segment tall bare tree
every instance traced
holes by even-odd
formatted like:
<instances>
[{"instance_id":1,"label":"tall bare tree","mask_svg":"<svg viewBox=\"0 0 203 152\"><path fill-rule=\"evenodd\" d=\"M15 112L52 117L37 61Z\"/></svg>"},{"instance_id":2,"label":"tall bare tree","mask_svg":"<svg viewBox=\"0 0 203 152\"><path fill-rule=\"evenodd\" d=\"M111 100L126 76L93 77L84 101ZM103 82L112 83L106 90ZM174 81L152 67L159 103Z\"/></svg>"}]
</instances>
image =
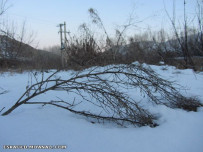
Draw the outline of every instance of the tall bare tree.
<instances>
[{"instance_id":1,"label":"tall bare tree","mask_svg":"<svg viewBox=\"0 0 203 152\"><path fill-rule=\"evenodd\" d=\"M192 58L192 54L190 50L189 51L188 42L188 34L189 30L188 17L186 11L186 4L187 6L186 0L183 0L183 4L184 8L183 13L183 34L179 33L178 30L175 19L176 18L175 15L175 9L173 9L173 18L171 17L165 7L165 10L167 15L171 23L174 33L176 39L180 47L180 51L182 52L184 59L186 68L193 68L195 71L195 66ZM174 8L175 6L175 1L173 1L174 3Z\"/></svg>"},{"instance_id":2,"label":"tall bare tree","mask_svg":"<svg viewBox=\"0 0 203 152\"><path fill-rule=\"evenodd\" d=\"M198 33L198 37L197 41L199 45L197 45L198 49L198 50L202 56L203 54L203 1L201 0L197 0L197 12L198 26L199 24L198 29L199 27Z\"/></svg>"}]
</instances>

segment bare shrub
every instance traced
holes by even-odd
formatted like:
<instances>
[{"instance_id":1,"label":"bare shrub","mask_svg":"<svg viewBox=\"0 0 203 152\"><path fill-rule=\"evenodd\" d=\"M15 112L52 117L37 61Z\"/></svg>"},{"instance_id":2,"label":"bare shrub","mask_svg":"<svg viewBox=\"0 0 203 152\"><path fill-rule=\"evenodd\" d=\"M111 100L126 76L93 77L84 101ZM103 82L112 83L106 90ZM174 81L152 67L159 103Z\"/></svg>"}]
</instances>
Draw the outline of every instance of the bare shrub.
<instances>
[{"instance_id":1,"label":"bare shrub","mask_svg":"<svg viewBox=\"0 0 203 152\"><path fill-rule=\"evenodd\" d=\"M90 16L92 20L92 23L97 25L98 28L101 29L102 33L100 36L104 38L101 40L102 39L96 40L99 36L92 31L90 29L87 25L88 24L82 24L79 28L82 33L79 38L75 36L71 37L70 38L70 39L66 41L66 47L67 45L66 53L68 54L67 59L68 66L78 65L79 66L84 67L88 67L94 65L104 65L122 63L130 63L126 56L125 55L127 51L125 45L127 44L125 39L124 34L127 30L129 27L133 26L132 19L129 19L128 23L125 25L118 27L120 28L114 29L116 34L114 39L110 38L108 33L104 25L102 20L95 9L91 8L88 10ZM94 34L98 36L95 38Z\"/></svg>"},{"instance_id":2,"label":"bare shrub","mask_svg":"<svg viewBox=\"0 0 203 152\"><path fill-rule=\"evenodd\" d=\"M197 111L197 108L203 106L199 101L197 98L193 97L185 98L187 97L180 97L179 100L172 105L176 108L178 108L183 109L189 111Z\"/></svg>"},{"instance_id":3,"label":"bare shrub","mask_svg":"<svg viewBox=\"0 0 203 152\"><path fill-rule=\"evenodd\" d=\"M98 47L95 41L95 40L94 36L89 33L86 33L85 31L84 35L79 38L72 37L70 41L66 51L68 55L67 58L67 62L68 66L75 66L73 65L83 66L94 65L94 59L97 55L99 53L98 51Z\"/></svg>"}]
</instances>

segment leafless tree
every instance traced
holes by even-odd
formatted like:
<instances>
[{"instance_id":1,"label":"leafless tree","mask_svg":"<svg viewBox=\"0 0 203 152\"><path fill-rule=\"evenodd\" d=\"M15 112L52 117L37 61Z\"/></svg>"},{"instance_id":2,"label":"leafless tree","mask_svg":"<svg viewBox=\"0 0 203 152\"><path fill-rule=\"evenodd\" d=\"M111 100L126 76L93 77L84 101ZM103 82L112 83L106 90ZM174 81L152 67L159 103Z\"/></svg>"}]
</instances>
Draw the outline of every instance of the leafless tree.
<instances>
[{"instance_id":1,"label":"leafless tree","mask_svg":"<svg viewBox=\"0 0 203 152\"><path fill-rule=\"evenodd\" d=\"M201 0L197 0L197 13L198 27L199 31L198 29L198 37L197 41L198 45L197 44L198 50L202 56L203 54L203 1Z\"/></svg>"},{"instance_id":2,"label":"leafless tree","mask_svg":"<svg viewBox=\"0 0 203 152\"><path fill-rule=\"evenodd\" d=\"M2 53L4 54L1 54L3 58L15 59L24 55L22 54L26 52L26 45L30 45L34 40L35 36L33 32L29 33L29 35L27 31L26 30L26 24L25 22L21 25L23 26L19 29L13 24L15 23L9 24L5 24L3 28L0 31L1 36L0 39L0 43L1 47L0 48ZM10 25L12 26L9 26Z\"/></svg>"},{"instance_id":3,"label":"leafless tree","mask_svg":"<svg viewBox=\"0 0 203 152\"><path fill-rule=\"evenodd\" d=\"M175 12L172 13L174 14L173 18L171 17L165 7L165 10L167 15L171 23L174 33L174 34L179 46L180 46L180 51L182 52L184 59L185 63L185 67L188 68L193 68L195 71L195 66L194 62L192 58L192 53L190 49L189 48L189 26L188 14L186 12L186 4L187 6L186 0L183 0L184 11L183 12L183 32L179 32L176 23L175 17ZM173 10L175 11L175 9Z\"/></svg>"}]
</instances>

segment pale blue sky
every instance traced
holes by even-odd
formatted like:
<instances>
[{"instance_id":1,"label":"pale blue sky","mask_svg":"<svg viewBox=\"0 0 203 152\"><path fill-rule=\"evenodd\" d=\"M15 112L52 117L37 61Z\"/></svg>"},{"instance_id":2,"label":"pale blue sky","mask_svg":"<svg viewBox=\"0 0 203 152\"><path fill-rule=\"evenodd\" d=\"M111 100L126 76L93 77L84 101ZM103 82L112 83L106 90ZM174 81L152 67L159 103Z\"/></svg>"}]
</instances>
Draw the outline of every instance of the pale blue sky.
<instances>
[{"instance_id":1,"label":"pale blue sky","mask_svg":"<svg viewBox=\"0 0 203 152\"><path fill-rule=\"evenodd\" d=\"M173 4L173 0L13 0L9 0L9 5L12 5L6 13L4 17L14 21L18 26L24 21L26 21L27 28L32 30L37 33L36 39L39 43L39 48L47 47L53 45L59 44L59 38L57 24L67 21L67 27L72 33L76 32L79 25L85 22L89 22L88 9L93 8L97 10L104 23L107 28L107 30L111 33L115 26L119 24L124 24L128 18L130 13L134 10L136 11L134 13L137 20L142 20L150 16L144 23L137 24L142 30L150 26L152 30L156 30L168 24L164 9L164 1L168 10L171 14ZM176 0L176 10L177 18L180 18L182 16L183 8L183 0ZM195 0L187 0L187 10L190 15L195 15Z\"/></svg>"}]
</instances>

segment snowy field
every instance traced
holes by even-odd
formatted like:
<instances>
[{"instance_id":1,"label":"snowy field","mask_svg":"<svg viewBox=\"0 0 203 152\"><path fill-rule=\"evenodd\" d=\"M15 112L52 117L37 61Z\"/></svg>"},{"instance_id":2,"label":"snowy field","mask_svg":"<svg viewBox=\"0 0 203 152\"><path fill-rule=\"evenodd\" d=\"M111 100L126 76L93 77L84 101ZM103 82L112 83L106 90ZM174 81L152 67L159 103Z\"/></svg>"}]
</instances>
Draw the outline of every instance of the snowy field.
<instances>
[{"instance_id":1,"label":"snowy field","mask_svg":"<svg viewBox=\"0 0 203 152\"><path fill-rule=\"evenodd\" d=\"M0 116L0 152L36 151L39 152L49 151L54 152L134 152L203 152L203 108L199 108L197 112L189 112L179 109L172 109L164 106L150 105L152 111L160 115L158 122L159 126L152 128L147 126L138 128L132 127L124 128L111 124L105 124L91 123L82 117L71 113L65 110L50 106L30 105L23 105L7 116ZM164 78L168 80L174 80L187 89L181 92L186 96L194 96L199 98L202 103L203 101L203 72L195 73L191 70L180 70L170 66L150 66ZM6 73L0 74L0 92L6 91L8 92L0 96L0 111L4 106L6 110L24 93L27 83L29 83L30 77L29 73L25 72L23 74L13 73ZM66 145L67 149L31 150L3 149L4 145ZM47 101L57 97L66 96L66 92L54 91L38 97L34 100ZM61 75L68 74L71 76L71 72L62 72ZM135 91L139 99L139 92Z\"/></svg>"}]
</instances>

